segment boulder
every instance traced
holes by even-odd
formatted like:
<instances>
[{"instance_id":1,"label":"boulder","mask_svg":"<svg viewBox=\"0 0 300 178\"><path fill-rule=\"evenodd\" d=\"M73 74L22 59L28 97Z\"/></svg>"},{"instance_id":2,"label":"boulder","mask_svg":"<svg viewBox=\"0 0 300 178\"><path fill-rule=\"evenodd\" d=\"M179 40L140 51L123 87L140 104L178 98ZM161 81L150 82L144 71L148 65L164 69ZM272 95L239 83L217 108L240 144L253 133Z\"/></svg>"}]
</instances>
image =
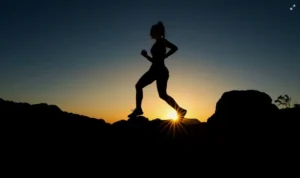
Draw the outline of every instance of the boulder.
<instances>
[{"instance_id":1,"label":"boulder","mask_svg":"<svg viewBox=\"0 0 300 178\"><path fill-rule=\"evenodd\" d=\"M232 90L234 91L225 92L219 100L216 105L216 109L214 114L208 119L207 124L212 133L217 134L222 137L237 138L241 139L242 136L252 137L255 135L260 135L261 137L262 131L266 133L275 128L273 124L277 122L277 115L279 110L276 105L272 104L272 98L266 93L254 90Z\"/></svg>"}]
</instances>

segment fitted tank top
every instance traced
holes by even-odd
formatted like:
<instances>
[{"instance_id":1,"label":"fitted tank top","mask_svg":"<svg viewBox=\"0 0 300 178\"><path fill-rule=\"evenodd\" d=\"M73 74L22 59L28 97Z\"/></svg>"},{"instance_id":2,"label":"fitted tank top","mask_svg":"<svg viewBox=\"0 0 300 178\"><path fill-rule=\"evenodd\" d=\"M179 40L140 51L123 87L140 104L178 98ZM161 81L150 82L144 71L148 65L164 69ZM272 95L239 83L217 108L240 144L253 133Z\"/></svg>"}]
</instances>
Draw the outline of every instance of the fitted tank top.
<instances>
[{"instance_id":1,"label":"fitted tank top","mask_svg":"<svg viewBox=\"0 0 300 178\"><path fill-rule=\"evenodd\" d=\"M166 53L166 47L164 39L159 39L159 41L158 39L154 45L153 45L151 49L152 59L153 60L151 68L165 68L165 62L164 64L165 57L164 57Z\"/></svg>"}]
</instances>

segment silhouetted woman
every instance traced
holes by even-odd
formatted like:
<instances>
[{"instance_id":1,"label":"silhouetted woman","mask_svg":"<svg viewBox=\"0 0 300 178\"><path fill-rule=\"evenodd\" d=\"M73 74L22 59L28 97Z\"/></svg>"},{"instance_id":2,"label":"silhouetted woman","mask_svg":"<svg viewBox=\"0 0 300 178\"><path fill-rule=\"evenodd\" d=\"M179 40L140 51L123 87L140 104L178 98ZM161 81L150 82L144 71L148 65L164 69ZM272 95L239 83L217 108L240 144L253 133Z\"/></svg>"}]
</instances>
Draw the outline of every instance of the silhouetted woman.
<instances>
[{"instance_id":1,"label":"silhouetted woman","mask_svg":"<svg viewBox=\"0 0 300 178\"><path fill-rule=\"evenodd\" d=\"M146 51L142 49L141 55L148 59L152 64L150 68L138 81L135 86L136 90L136 107L131 114L128 115L128 117L132 117L142 115L143 111L141 106L143 97L143 88L156 80L158 92L161 99L165 101L178 112L178 118L182 118L186 115L187 111L179 106L173 98L167 94L167 83L169 76L169 71L165 65L164 60L178 50L177 46L168 41L165 37L165 30L164 26L162 22L158 22L158 23L152 26L150 33L151 38L156 40L155 44L152 46L151 50L152 58L148 56ZM166 52L166 48L170 48L167 54Z\"/></svg>"}]
</instances>

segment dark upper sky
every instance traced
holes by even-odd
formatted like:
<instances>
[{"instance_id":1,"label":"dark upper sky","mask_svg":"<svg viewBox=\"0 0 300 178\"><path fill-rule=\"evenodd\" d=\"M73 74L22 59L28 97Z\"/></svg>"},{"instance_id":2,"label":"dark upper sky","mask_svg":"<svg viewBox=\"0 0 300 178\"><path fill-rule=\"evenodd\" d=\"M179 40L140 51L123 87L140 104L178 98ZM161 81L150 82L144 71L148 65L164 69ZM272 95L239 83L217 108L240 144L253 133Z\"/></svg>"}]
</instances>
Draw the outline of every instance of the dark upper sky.
<instances>
[{"instance_id":1,"label":"dark upper sky","mask_svg":"<svg viewBox=\"0 0 300 178\"><path fill-rule=\"evenodd\" d=\"M46 102L56 104L68 110L85 114L102 117L100 108L105 108L103 116L109 117L111 112L117 109L121 113L129 112L128 107L134 106L134 85L138 78L148 69L150 64L139 55L142 49L150 50L152 43L149 34L150 27L159 21L164 22L166 29L166 37L179 47L179 51L166 61L170 71L170 90L184 103L196 103L201 108L213 111L215 102L224 91L235 89L257 89L270 94L273 99L281 94L289 94L295 102L300 102L300 17L299 0L199 0L169 1L153 0L149 1L133 0L92 1L88 0L29 0L25 1L9 0L2 0L0 6L0 97L11 100L33 102ZM191 93L190 98L194 99L198 97L197 102L180 95L187 90ZM111 109L114 102L121 102L123 107ZM155 86L147 96L157 97ZM293 4L297 4L293 11L289 10ZM210 109L203 106L209 102ZM198 116L196 109L191 113ZM179 86L184 83L186 89ZM156 109L151 105L152 111ZM207 96L204 100L203 95Z\"/></svg>"}]
</instances>

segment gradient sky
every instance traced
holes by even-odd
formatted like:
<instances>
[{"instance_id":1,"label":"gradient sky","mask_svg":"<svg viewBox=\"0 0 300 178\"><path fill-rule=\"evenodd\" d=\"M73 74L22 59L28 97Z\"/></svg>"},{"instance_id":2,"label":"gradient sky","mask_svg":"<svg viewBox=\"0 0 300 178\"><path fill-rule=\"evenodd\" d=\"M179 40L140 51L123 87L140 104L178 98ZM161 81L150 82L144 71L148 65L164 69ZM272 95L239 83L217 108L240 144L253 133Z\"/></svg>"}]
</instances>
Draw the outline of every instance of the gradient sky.
<instances>
[{"instance_id":1,"label":"gradient sky","mask_svg":"<svg viewBox=\"0 0 300 178\"><path fill-rule=\"evenodd\" d=\"M127 119L127 116L135 106L135 82L144 74L152 64L140 55L142 49L149 51L154 42L149 35L150 27L159 21L163 22L165 26L167 39L177 45L179 49L174 55L166 59L166 64L170 72L168 87L168 93L175 98L180 105L188 110L187 118L196 118L204 122L215 110L215 104L224 92L234 90L254 89L266 92L275 100L280 94L288 94L292 99L293 103L300 103L300 6L299 0L199 0L169 1L153 0L149 1L133 0L92 1L88 0L78 1L74 0L1 0L0 8L0 98L19 102L55 104L63 110L97 118L102 118L111 123L121 119ZM159 98L155 82L144 89L143 109L146 117L153 119L157 118L166 119L172 108ZM293 12L289 9L293 4L297 5Z\"/></svg>"}]
</instances>

